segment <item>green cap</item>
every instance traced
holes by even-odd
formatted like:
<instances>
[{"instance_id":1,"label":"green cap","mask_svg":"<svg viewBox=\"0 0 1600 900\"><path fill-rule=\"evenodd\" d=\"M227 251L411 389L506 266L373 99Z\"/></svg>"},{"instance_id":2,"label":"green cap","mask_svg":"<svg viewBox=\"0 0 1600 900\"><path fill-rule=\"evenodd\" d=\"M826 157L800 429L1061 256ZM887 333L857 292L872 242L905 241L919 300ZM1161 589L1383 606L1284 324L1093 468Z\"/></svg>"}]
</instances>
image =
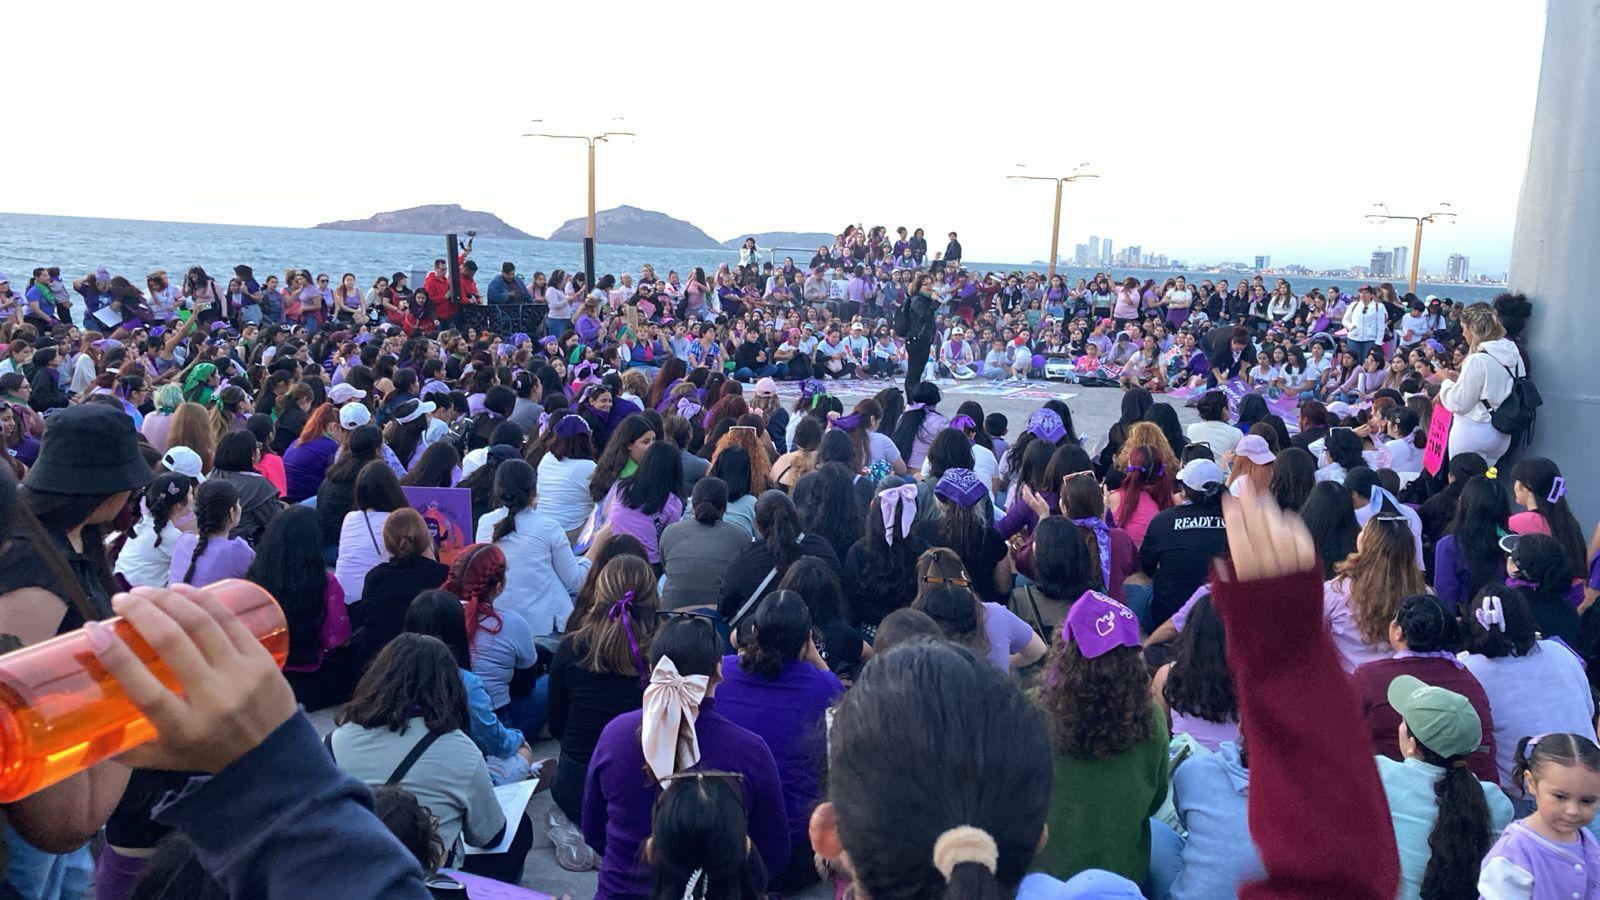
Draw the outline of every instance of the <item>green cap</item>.
<instances>
[{"instance_id":1,"label":"green cap","mask_svg":"<svg viewBox=\"0 0 1600 900\"><path fill-rule=\"evenodd\" d=\"M1481 719L1466 697L1443 688L1429 685L1413 676L1401 674L1391 682L1387 691L1388 702L1403 718L1412 736L1430 750L1446 758L1469 754L1479 749L1482 743Z\"/></svg>"}]
</instances>

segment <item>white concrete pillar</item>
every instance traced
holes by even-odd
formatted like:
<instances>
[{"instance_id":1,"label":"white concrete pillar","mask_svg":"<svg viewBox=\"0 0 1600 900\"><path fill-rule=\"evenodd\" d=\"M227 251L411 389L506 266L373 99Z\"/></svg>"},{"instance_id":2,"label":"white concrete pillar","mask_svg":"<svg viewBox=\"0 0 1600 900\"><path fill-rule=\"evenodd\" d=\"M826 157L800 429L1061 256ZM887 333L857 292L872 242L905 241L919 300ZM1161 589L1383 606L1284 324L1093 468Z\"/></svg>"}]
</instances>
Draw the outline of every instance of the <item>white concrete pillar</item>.
<instances>
[{"instance_id":1,"label":"white concrete pillar","mask_svg":"<svg viewBox=\"0 0 1600 900\"><path fill-rule=\"evenodd\" d=\"M1529 454L1554 458L1568 478L1570 503L1586 531L1600 518L1600 376L1595 368L1600 359L1600 0L1548 0L1546 31L1529 160L1520 198L1509 278L1512 288L1526 293L1534 305L1527 331L1532 373L1544 399Z\"/></svg>"}]
</instances>

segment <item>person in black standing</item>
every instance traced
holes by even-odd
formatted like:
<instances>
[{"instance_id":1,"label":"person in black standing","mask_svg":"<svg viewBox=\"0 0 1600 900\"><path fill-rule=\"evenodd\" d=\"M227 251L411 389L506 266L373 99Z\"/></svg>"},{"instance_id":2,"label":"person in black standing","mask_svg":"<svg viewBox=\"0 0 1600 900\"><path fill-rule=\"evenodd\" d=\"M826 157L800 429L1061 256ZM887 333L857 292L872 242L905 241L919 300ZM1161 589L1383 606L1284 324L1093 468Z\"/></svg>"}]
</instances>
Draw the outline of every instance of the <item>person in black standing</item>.
<instances>
[{"instance_id":1,"label":"person in black standing","mask_svg":"<svg viewBox=\"0 0 1600 900\"><path fill-rule=\"evenodd\" d=\"M916 276L896 322L897 331L906 344L908 369L905 385L907 397L920 381L928 359L935 333L935 315L937 300L933 297L929 285L933 277L925 273Z\"/></svg>"},{"instance_id":2,"label":"person in black standing","mask_svg":"<svg viewBox=\"0 0 1600 900\"><path fill-rule=\"evenodd\" d=\"M944 255L946 266L950 268L960 268L962 257L962 247L957 237L957 233L953 231L949 233L949 240Z\"/></svg>"}]
</instances>

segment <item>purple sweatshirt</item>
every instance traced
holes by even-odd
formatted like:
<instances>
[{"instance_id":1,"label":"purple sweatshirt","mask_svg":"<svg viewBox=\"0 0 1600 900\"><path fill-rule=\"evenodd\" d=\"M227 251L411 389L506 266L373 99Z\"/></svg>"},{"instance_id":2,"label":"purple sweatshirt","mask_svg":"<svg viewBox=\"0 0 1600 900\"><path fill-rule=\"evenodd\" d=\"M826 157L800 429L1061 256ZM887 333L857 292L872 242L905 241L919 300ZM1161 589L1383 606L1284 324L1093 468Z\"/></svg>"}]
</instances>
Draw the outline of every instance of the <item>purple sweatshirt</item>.
<instances>
[{"instance_id":1,"label":"purple sweatshirt","mask_svg":"<svg viewBox=\"0 0 1600 900\"><path fill-rule=\"evenodd\" d=\"M204 586L220 580L243 577L255 557L255 552L243 538L214 537L208 540L204 553L195 563L192 578L185 578L198 545L198 536L193 533L183 533L174 544L169 570L169 583L174 585L182 583Z\"/></svg>"},{"instance_id":2,"label":"purple sweatshirt","mask_svg":"<svg viewBox=\"0 0 1600 900\"><path fill-rule=\"evenodd\" d=\"M297 439L283 454L287 492L284 500L294 503L315 495L327 471L338 454L339 444L331 438L321 436L306 444Z\"/></svg>"},{"instance_id":3,"label":"purple sweatshirt","mask_svg":"<svg viewBox=\"0 0 1600 900\"><path fill-rule=\"evenodd\" d=\"M821 795L820 778L826 760L825 712L845 690L837 677L799 659L785 664L775 680L741 668L738 655L730 655L723 659L723 682L716 691L721 710L730 721L760 736L774 756L781 779L791 845L807 837L810 816Z\"/></svg>"},{"instance_id":4,"label":"purple sweatshirt","mask_svg":"<svg viewBox=\"0 0 1600 900\"><path fill-rule=\"evenodd\" d=\"M996 528L1002 538L1009 539L1014 535L1025 529L1030 532L1038 525L1038 517L1034 510L1023 499L1019 488L1016 493L1006 513L996 524ZM1057 508L1059 496L1056 492L1046 491L1039 494L1046 503L1047 508L1053 510Z\"/></svg>"},{"instance_id":5,"label":"purple sweatshirt","mask_svg":"<svg viewBox=\"0 0 1600 900\"><path fill-rule=\"evenodd\" d=\"M582 829L585 841L601 858L596 897L607 900L650 897L651 869L640 857L640 850L651 831L653 806L662 789L646 775L640 736L642 710L636 710L616 716L602 731L587 771L582 809ZM750 836L769 873L786 870L790 851L783 792L773 755L760 737L726 719L717 711L714 698L708 696L701 704L696 727L701 756L697 769L741 773Z\"/></svg>"},{"instance_id":6,"label":"purple sweatshirt","mask_svg":"<svg viewBox=\"0 0 1600 900\"><path fill-rule=\"evenodd\" d=\"M1434 571L1435 589L1439 600L1453 615L1462 604L1473 600L1467 590L1471 580L1471 566L1469 561L1461 556L1455 548L1455 535L1444 535L1438 539L1435 545ZM1504 567L1496 564L1491 580L1495 583L1503 583L1505 579Z\"/></svg>"}]
</instances>

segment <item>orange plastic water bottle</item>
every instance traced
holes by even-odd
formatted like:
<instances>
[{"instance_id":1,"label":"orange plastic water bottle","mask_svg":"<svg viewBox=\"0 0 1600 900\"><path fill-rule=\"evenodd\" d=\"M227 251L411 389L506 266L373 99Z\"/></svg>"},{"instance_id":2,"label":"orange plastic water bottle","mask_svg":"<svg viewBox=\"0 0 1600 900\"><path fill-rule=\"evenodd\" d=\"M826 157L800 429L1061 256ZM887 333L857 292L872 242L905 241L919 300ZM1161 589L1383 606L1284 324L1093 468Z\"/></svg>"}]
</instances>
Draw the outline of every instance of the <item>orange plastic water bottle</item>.
<instances>
[{"instance_id":1,"label":"orange plastic water bottle","mask_svg":"<svg viewBox=\"0 0 1600 900\"><path fill-rule=\"evenodd\" d=\"M156 737L155 727L127 698L119 682L100 663L81 629L0 657L0 804L16 801ZM282 666L289 650L286 617L273 597L258 584L231 578L205 587L224 606L234 613ZM176 676L129 623L119 617L105 621L163 684L180 691Z\"/></svg>"}]
</instances>

